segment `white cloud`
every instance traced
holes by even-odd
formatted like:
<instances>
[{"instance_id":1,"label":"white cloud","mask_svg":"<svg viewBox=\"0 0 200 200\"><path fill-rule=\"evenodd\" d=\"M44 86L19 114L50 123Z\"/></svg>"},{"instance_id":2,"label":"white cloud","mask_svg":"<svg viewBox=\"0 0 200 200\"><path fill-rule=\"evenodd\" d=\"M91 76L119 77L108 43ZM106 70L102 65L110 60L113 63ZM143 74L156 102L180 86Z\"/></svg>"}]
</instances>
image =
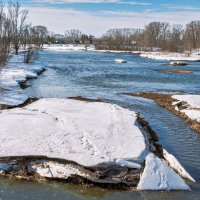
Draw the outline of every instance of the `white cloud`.
<instances>
[{"instance_id":1,"label":"white cloud","mask_svg":"<svg viewBox=\"0 0 200 200\"><path fill-rule=\"evenodd\" d=\"M120 1L118 0L33 0L34 2L45 3L55 4L59 4L63 3L61 4L68 3L115 3Z\"/></svg>"},{"instance_id":2,"label":"white cloud","mask_svg":"<svg viewBox=\"0 0 200 200\"><path fill-rule=\"evenodd\" d=\"M121 4L136 5L143 5L143 6L147 5L151 5L151 3L143 2L129 1L113 0L33 0L34 2L41 3L57 4L73 3L116 3Z\"/></svg>"},{"instance_id":3,"label":"white cloud","mask_svg":"<svg viewBox=\"0 0 200 200\"><path fill-rule=\"evenodd\" d=\"M77 28L88 34L93 34L98 36L104 33L111 28L125 28L129 27L138 28L142 28L150 22L155 21L164 21L172 23L177 23L184 24L189 22L192 20L198 20L200 17L200 12L198 11L188 12L190 11L168 12L156 12L147 10L142 12L130 12L114 11L116 12L108 11L103 11L92 13L70 9L61 9L38 7L28 7L29 13L29 21L31 21L33 25L42 25L47 26L49 30L59 33L64 33L65 30L73 28Z\"/></svg>"}]
</instances>

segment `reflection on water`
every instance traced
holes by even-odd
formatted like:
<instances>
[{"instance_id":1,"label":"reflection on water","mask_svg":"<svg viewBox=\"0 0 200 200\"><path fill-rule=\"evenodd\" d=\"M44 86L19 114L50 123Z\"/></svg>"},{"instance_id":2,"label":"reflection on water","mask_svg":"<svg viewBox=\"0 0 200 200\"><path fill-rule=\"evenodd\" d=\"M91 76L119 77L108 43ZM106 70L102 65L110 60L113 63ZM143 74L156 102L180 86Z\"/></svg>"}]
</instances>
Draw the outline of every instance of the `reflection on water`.
<instances>
[{"instance_id":1,"label":"reflection on water","mask_svg":"<svg viewBox=\"0 0 200 200\"><path fill-rule=\"evenodd\" d=\"M175 90L179 90L192 93L200 93L199 77L200 73L199 63L191 63L183 69L193 70L195 74L177 74L165 73L158 71L161 69L171 69L175 67L165 65L165 61L157 61L144 59L134 55L87 52L41 52L38 63L48 66L48 70L36 80L28 81L31 87L27 88L26 92L37 97L52 97L63 98L71 96L80 96L105 99L110 102L127 107L142 114L157 133L161 144L170 152L175 155L197 181L197 183L189 183L193 191L181 192L148 192L114 191L98 188L73 185L60 183L42 184L20 181L12 181L2 178L0 180L0 199L28 199L32 200L39 199L54 199L58 200L63 199L100 199L119 200L123 199L132 200L195 200L200 199L200 135L190 129L188 125L176 116L164 109L159 107L153 102L149 100L136 97L130 97L118 94L125 92L156 91ZM117 64L112 61L117 58L128 60L128 64ZM176 69L181 69L181 67L176 67Z\"/></svg>"}]
</instances>

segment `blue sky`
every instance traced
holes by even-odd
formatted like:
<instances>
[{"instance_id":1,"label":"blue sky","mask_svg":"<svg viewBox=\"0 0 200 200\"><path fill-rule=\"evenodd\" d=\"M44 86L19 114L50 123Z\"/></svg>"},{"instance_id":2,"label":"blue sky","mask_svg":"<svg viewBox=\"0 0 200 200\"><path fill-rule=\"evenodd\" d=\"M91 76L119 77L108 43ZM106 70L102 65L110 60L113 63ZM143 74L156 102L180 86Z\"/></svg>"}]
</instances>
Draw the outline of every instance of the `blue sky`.
<instances>
[{"instance_id":1,"label":"blue sky","mask_svg":"<svg viewBox=\"0 0 200 200\"><path fill-rule=\"evenodd\" d=\"M96 35L100 35L110 28L123 28L127 27L136 28L142 28L150 22L153 21L166 21L172 23L176 23L185 24L192 20L200 20L200 0L167 0L169 1L161 0L121 0L18 0L22 5L29 10L29 19L34 25L39 24L47 26L50 30L58 33L62 33L66 30L73 28L77 28L86 33L90 33Z\"/></svg>"}]
</instances>

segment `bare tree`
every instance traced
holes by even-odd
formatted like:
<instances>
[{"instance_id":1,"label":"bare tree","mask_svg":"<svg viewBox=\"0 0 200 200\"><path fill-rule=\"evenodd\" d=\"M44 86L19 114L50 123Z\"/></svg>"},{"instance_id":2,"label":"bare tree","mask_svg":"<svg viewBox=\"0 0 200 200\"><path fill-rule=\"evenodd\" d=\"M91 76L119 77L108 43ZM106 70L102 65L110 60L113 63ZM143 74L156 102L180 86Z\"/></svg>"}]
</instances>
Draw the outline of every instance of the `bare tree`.
<instances>
[{"instance_id":1,"label":"bare tree","mask_svg":"<svg viewBox=\"0 0 200 200\"><path fill-rule=\"evenodd\" d=\"M145 39L145 44L147 47L154 48L159 48L166 49L166 45L167 39L169 35L169 31L170 27L169 23L163 22L152 22L146 26L145 29L144 37Z\"/></svg>"},{"instance_id":2,"label":"bare tree","mask_svg":"<svg viewBox=\"0 0 200 200\"><path fill-rule=\"evenodd\" d=\"M37 59L38 56L36 51L35 50L32 46L29 46L25 52L24 50L24 63L28 63L26 64L33 62Z\"/></svg>"},{"instance_id":3,"label":"bare tree","mask_svg":"<svg viewBox=\"0 0 200 200\"><path fill-rule=\"evenodd\" d=\"M9 53L10 47L10 41L11 29L11 25L10 21L7 17L4 10L4 6L2 3L0 6L0 65L4 64L7 59Z\"/></svg>"},{"instance_id":4,"label":"bare tree","mask_svg":"<svg viewBox=\"0 0 200 200\"><path fill-rule=\"evenodd\" d=\"M111 29L107 31L105 35L103 35L100 39L96 40L95 45L97 49L119 50L138 50L139 48L139 36L142 34L143 30L138 29L134 29L126 28L124 29Z\"/></svg>"},{"instance_id":5,"label":"bare tree","mask_svg":"<svg viewBox=\"0 0 200 200\"><path fill-rule=\"evenodd\" d=\"M190 51L195 49L200 48L200 21L193 21L189 23L186 26L186 28L184 36L184 44L185 50L189 50Z\"/></svg>"},{"instance_id":6,"label":"bare tree","mask_svg":"<svg viewBox=\"0 0 200 200\"><path fill-rule=\"evenodd\" d=\"M46 27L45 26L41 26L42 25L38 26L35 26L31 28L32 36L32 43L36 45L36 46L40 48L43 47L44 44L47 40L48 35L48 31Z\"/></svg>"},{"instance_id":7,"label":"bare tree","mask_svg":"<svg viewBox=\"0 0 200 200\"><path fill-rule=\"evenodd\" d=\"M20 39L22 38L23 30L26 24L25 24L28 13L28 11L27 10L23 10L22 11L21 6L18 2L14 3L11 1L9 1L8 4L8 16L11 22L12 28L12 40L15 51L15 52L17 55L20 47Z\"/></svg>"},{"instance_id":8,"label":"bare tree","mask_svg":"<svg viewBox=\"0 0 200 200\"><path fill-rule=\"evenodd\" d=\"M168 41L168 50L172 52L176 52L184 50L183 49L183 38L184 30L182 25L176 24L177 25L173 25L171 29L170 34Z\"/></svg>"},{"instance_id":9,"label":"bare tree","mask_svg":"<svg viewBox=\"0 0 200 200\"><path fill-rule=\"evenodd\" d=\"M66 41L69 43L73 43L73 44L79 41L80 42L82 34L82 32L80 30L76 29L72 29L65 32Z\"/></svg>"}]
</instances>

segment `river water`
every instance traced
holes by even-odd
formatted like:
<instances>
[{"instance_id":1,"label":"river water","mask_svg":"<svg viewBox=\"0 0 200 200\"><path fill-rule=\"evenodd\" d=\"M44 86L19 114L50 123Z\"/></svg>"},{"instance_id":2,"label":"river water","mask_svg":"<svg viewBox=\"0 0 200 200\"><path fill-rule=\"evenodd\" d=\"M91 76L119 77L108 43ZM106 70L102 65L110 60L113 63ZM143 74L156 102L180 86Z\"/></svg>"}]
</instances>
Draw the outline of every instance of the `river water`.
<instances>
[{"instance_id":1,"label":"river water","mask_svg":"<svg viewBox=\"0 0 200 200\"><path fill-rule=\"evenodd\" d=\"M158 106L151 100L123 95L120 93L131 92L141 92L148 91L167 92L180 91L190 93L200 93L200 63L191 63L183 69L192 70L194 74L176 74L160 72L161 69L184 68L167 66L165 61L150 60L142 58L137 55L90 52L56 52L44 51L39 53L40 55L37 63L46 66L47 70L36 80L32 80L28 82L30 87L26 89L26 93L32 96L41 97L49 97L64 98L74 96L81 96L91 98L100 98L113 103L127 107L130 109L141 113L150 124L154 131L158 134L160 142L170 153L174 154L183 165L192 175L196 179L197 183L188 183L191 187L193 191L159 192L140 192L114 191L97 188L89 188L69 184L57 183L46 184L32 183L24 181L11 181L4 178L0 178L0 199L11 199L15 200L20 199L44 199L52 200L69 199L75 200L78 199L114 199L163 200L200 200L200 135L190 129L188 125L178 117L166 110ZM112 61L118 58L124 59L129 62L125 64L117 64Z\"/></svg>"}]
</instances>

